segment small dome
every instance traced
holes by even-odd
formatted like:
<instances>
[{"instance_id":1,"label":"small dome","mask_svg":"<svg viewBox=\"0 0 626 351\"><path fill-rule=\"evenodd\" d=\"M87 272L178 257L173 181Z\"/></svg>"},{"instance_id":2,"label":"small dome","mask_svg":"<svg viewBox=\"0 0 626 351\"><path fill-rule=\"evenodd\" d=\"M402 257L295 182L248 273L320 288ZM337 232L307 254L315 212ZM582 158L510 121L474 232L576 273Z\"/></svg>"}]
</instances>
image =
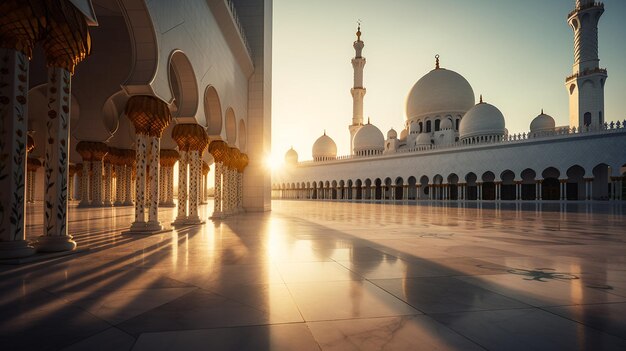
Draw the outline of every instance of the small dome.
<instances>
[{"instance_id":1,"label":"small dome","mask_svg":"<svg viewBox=\"0 0 626 351\"><path fill-rule=\"evenodd\" d=\"M430 115L449 113L463 114L467 111L474 105L475 99L474 93L471 86L464 77L453 71L440 68L441 69L434 69L417 81L409 93L406 100L406 118L409 119L419 118Z\"/></svg>"},{"instance_id":2,"label":"small dome","mask_svg":"<svg viewBox=\"0 0 626 351\"><path fill-rule=\"evenodd\" d=\"M430 133L419 133L417 137L415 143L416 146L430 145L431 143L431 137Z\"/></svg>"},{"instance_id":3,"label":"small dome","mask_svg":"<svg viewBox=\"0 0 626 351\"><path fill-rule=\"evenodd\" d=\"M313 145L312 150L312 155L315 160L323 159L336 158L337 152L337 147L333 139L329 137L325 134L318 138Z\"/></svg>"},{"instance_id":4,"label":"small dome","mask_svg":"<svg viewBox=\"0 0 626 351\"><path fill-rule=\"evenodd\" d=\"M407 136L409 132L407 128L403 129L400 133L400 140L406 140Z\"/></svg>"},{"instance_id":5,"label":"small dome","mask_svg":"<svg viewBox=\"0 0 626 351\"><path fill-rule=\"evenodd\" d=\"M380 151L384 150L384 137L381 131L377 127L372 124L368 123L362 127L358 130L354 137L354 152L356 153L362 151Z\"/></svg>"},{"instance_id":6,"label":"small dome","mask_svg":"<svg viewBox=\"0 0 626 351\"><path fill-rule=\"evenodd\" d=\"M539 132L544 131L553 131L555 128L555 121L550 115L544 114L542 109L541 114L534 118L530 124L530 129L531 133Z\"/></svg>"},{"instance_id":7,"label":"small dome","mask_svg":"<svg viewBox=\"0 0 626 351\"><path fill-rule=\"evenodd\" d=\"M484 136L505 136L505 120L503 115L499 109L492 105L487 103L481 102L468 111L461 120L459 129L460 139Z\"/></svg>"},{"instance_id":8,"label":"small dome","mask_svg":"<svg viewBox=\"0 0 626 351\"><path fill-rule=\"evenodd\" d=\"M442 130L449 130L453 129L453 123L451 118L445 118L441 121L440 128Z\"/></svg>"},{"instance_id":9,"label":"small dome","mask_svg":"<svg viewBox=\"0 0 626 351\"><path fill-rule=\"evenodd\" d=\"M286 164L296 164L298 161L298 155L296 151L295 151L292 146L285 154L284 159Z\"/></svg>"},{"instance_id":10,"label":"small dome","mask_svg":"<svg viewBox=\"0 0 626 351\"><path fill-rule=\"evenodd\" d=\"M387 139L397 139L397 132L392 128L388 131L387 135Z\"/></svg>"}]
</instances>

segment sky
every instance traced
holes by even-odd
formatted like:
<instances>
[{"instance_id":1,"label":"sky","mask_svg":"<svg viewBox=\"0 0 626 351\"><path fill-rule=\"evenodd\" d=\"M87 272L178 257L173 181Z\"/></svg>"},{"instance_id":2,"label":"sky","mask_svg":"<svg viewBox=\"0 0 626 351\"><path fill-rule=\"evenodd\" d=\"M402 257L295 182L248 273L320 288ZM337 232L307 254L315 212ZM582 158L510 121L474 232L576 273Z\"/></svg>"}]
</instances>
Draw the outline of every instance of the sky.
<instances>
[{"instance_id":1,"label":"sky","mask_svg":"<svg viewBox=\"0 0 626 351\"><path fill-rule=\"evenodd\" d=\"M338 155L349 155L349 126L352 116L351 92L353 71L350 61L354 54L353 44L358 19L362 22L363 55L367 61L364 71L364 85L367 90L364 100L364 115L385 134L392 127L399 132L403 127L405 119L404 105L407 94L417 80L434 68L436 54L440 55L441 67L455 71L464 76L473 87L477 100L482 93L485 101L498 107L505 116L507 129L512 133L527 131L531 121L542 109L555 118L557 125L568 125L568 96L564 85L565 77L572 74L573 56L573 33L566 21L566 16L574 8L575 0L360 0L273 0L272 134L272 163L279 163L292 145L302 160L310 160L313 142L325 132L337 143ZM626 0L604 0L605 10L599 25L600 66L609 69L605 90L605 115L607 121L626 119Z\"/></svg>"}]
</instances>

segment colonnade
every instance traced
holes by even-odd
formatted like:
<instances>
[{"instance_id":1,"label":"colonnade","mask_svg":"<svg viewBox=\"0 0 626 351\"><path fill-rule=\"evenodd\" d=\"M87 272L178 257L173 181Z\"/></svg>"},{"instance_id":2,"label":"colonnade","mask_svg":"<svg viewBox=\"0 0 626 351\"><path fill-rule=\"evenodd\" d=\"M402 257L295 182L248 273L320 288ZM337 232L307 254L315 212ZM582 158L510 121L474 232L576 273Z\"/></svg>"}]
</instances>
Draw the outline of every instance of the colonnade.
<instances>
[{"instance_id":1,"label":"colonnade","mask_svg":"<svg viewBox=\"0 0 626 351\"><path fill-rule=\"evenodd\" d=\"M91 42L86 19L69 1L61 1L50 7L43 1L6 0L2 2L0 23L0 155L7 155L0 158L0 188L7 192L0 196L0 258L22 257L34 254L35 248L25 238L25 209L27 169L29 65L35 45L41 42L47 65L47 80L46 97L48 111L45 117L46 131L44 150L44 216L43 231L35 246L40 252L72 250L77 246L67 231L69 138L71 95L71 82L75 66L89 55Z\"/></svg>"},{"instance_id":2,"label":"colonnade","mask_svg":"<svg viewBox=\"0 0 626 351\"><path fill-rule=\"evenodd\" d=\"M179 154L176 150L162 149L160 156L160 174L159 207L175 207L174 198L174 166L179 159Z\"/></svg>"},{"instance_id":3,"label":"colonnade","mask_svg":"<svg viewBox=\"0 0 626 351\"><path fill-rule=\"evenodd\" d=\"M397 185L393 184L349 185L329 185L299 186L274 185L272 191L272 197L280 199L350 200L355 201L384 200L398 201L419 200L433 200L476 201L489 200L493 201L552 200L590 200L598 198L594 195L594 178L587 177L582 179L582 192L574 199L568 198L568 184L578 186L578 183L569 182L568 179L558 179L557 186L551 189L551 194L545 194L543 189L547 189L543 179L535 180L530 184L520 181L515 181L510 184L506 184L502 181L484 182L474 182L470 184L466 182L430 184L405 184ZM607 200L620 201L624 200L626 176L617 177L610 177L607 186L609 190ZM523 190L523 186L532 186L530 194ZM507 191L503 190L503 186L508 186Z\"/></svg>"},{"instance_id":4,"label":"colonnade","mask_svg":"<svg viewBox=\"0 0 626 351\"><path fill-rule=\"evenodd\" d=\"M248 164L248 156L234 147L229 147L223 140L215 140L210 143L209 150L215 161L214 211L212 217L217 219L226 217L243 212L243 174L244 170Z\"/></svg>"}]
</instances>

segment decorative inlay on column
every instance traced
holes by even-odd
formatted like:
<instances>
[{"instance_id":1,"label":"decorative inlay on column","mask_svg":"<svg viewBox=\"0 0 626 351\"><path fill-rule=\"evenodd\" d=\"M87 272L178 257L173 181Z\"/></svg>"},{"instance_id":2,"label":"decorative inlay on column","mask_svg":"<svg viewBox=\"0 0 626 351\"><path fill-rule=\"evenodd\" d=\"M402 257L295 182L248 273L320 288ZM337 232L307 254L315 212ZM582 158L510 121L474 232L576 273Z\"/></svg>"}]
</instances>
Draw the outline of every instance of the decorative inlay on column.
<instances>
[{"instance_id":1,"label":"decorative inlay on column","mask_svg":"<svg viewBox=\"0 0 626 351\"><path fill-rule=\"evenodd\" d=\"M126 149L121 151L124 168L124 184L125 188L124 195L125 196L123 202L124 206L134 206L133 197L133 191L134 187L133 182L133 171L135 167L135 161L136 157L135 154L135 150Z\"/></svg>"},{"instance_id":2,"label":"decorative inlay on column","mask_svg":"<svg viewBox=\"0 0 626 351\"><path fill-rule=\"evenodd\" d=\"M3 12L0 18L0 187L11 193L0 197L0 258L16 258L28 256L36 252L25 239L25 187L27 147L27 122L29 63L35 42L39 39L41 26L37 17L33 16L28 2L15 0L11 1L5 0L3 4Z\"/></svg>"},{"instance_id":3,"label":"decorative inlay on column","mask_svg":"<svg viewBox=\"0 0 626 351\"><path fill-rule=\"evenodd\" d=\"M41 162L35 158L27 158L27 175L26 194L27 198L26 199L28 203L34 203L35 201L36 188L35 183L37 170L42 166Z\"/></svg>"},{"instance_id":4,"label":"decorative inlay on column","mask_svg":"<svg viewBox=\"0 0 626 351\"><path fill-rule=\"evenodd\" d=\"M178 193L178 200L177 217L173 225L184 224L186 223L187 215L187 178L188 160L187 151L182 150L179 152L180 158L179 156Z\"/></svg>"},{"instance_id":5,"label":"decorative inlay on column","mask_svg":"<svg viewBox=\"0 0 626 351\"><path fill-rule=\"evenodd\" d=\"M45 147L44 166L44 232L38 243L38 251L60 251L73 250L77 244L72 240L72 236L67 233L68 181L68 164L69 126L70 118L69 114L71 77L69 71L63 68L51 67L48 71L48 84L47 89L48 111L46 126L46 133L48 142Z\"/></svg>"},{"instance_id":6,"label":"decorative inlay on column","mask_svg":"<svg viewBox=\"0 0 626 351\"><path fill-rule=\"evenodd\" d=\"M108 148L105 143L97 142L88 142L88 146L90 147L92 171L91 182L91 197L92 195L90 206L95 207L100 207L104 206L104 186L103 182L104 172L104 159L108 152Z\"/></svg>"},{"instance_id":7,"label":"decorative inlay on column","mask_svg":"<svg viewBox=\"0 0 626 351\"><path fill-rule=\"evenodd\" d=\"M169 108L166 103L153 96L131 96L127 102L125 110L126 115L134 125L136 134L136 179L135 220L132 224L129 232L150 234L164 231L158 219L159 181L160 138L163 131L171 121L171 116ZM150 202L146 205L146 192L149 188L150 194ZM149 206L147 222L145 216L145 205ZM148 180L146 166L150 175Z\"/></svg>"},{"instance_id":8,"label":"decorative inlay on column","mask_svg":"<svg viewBox=\"0 0 626 351\"><path fill-rule=\"evenodd\" d=\"M104 193L103 206L108 207L113 206L112 195L113 187L112 181L113 183L113 166L108 158L104 158L104 176L103 180L104 182L103 189Z\"/></svg>"},{"instance_id":9,"label":"decorative inlay on column","mask_svg":"<svg viewBox=\"0 0 626 351\"><path fill-rule=\"evenodd\" d=\"M208 198L208 174L210 171L210 167L206 162L202 162L202 190L201 203L203 204L207 204Z\"/></svg>"},{"instance_id":10,"label":"decorative inlay on column","mask_svg":"<svg viewBox=\"0 0 626 351\"><path fill-rule=\"evenodd\" d=\"M160 154L161 175L160 182L160 200L159 207L175 207L176 205L173 201L173 168L179 158L179 153L175 150L161 149Z\"/></svg>"}]
</instances>

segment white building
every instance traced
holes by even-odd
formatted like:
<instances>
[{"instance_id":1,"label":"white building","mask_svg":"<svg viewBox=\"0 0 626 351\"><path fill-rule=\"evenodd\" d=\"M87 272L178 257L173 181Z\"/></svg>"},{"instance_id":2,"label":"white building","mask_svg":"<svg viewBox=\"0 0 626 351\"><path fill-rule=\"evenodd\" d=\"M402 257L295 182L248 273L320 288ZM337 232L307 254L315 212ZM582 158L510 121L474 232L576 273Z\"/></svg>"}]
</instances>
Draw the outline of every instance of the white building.
<instances>
[{"instance_id":1,"label":"white building","mask_svg":"<svg viewBox=\"0 0 626 351\"><path fill-rule=\"evenodd\" d=\"M298 162L298 154L292 148L285 156L285 166L274 174L272 189L274 198L369 200L576 200L623 199L626 167L626 121L606 122L604 114L604 85L608 72L599 66L598 47L598 21L604 10L604 4L588 0L577 0L575 9L569 14L568 21L575 34L575 62L572 75L565 79L570 101L570 126L556 126L553 118L543 112L530 121L529 132L510 135L506 129L505 118L499 109L480 98L478 104L470 83L457 72L441 67L437 55L435 68L417 81L410 91L406 101L406 120L399 135L392 127L385 136L375 125L363 122L363 71L365 59L361 54L364 46L359 28L354 46L356 54L352 61L354 74L352 123L349 127L351 155L338 156L335 142L324 133L312 146L312 161Z\"/></svg>"}]
</instances>

